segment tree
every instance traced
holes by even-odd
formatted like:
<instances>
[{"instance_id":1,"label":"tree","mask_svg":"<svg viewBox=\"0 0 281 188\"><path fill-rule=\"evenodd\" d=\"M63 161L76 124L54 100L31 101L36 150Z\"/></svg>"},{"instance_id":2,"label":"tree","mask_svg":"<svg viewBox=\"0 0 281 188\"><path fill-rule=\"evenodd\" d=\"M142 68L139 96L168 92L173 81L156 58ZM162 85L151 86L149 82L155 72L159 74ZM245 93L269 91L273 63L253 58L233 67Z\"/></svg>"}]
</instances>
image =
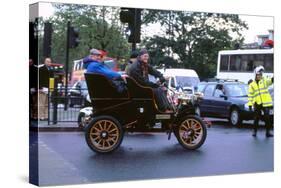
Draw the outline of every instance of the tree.
<instances>
[{"instance_id":1,"label":"tree","mask_svg":"<svg viewBox=\"0 0 281 188\"><path fill-rule=\"evenodd\" d=\"M152 10L145 10L143 22L147 25L159 22L164 36L153 36L146 40L143 45L146 46L157 47L157 51L163 51L164 54L173 57L178 56L178 63L182 63L183 67L195 69L202 78L215 76L217 54L219 50L228 49L232 48L235 43L241 43L243 39L241 32L242 30L247 28L247 24L239 19L238 15L211 13L188 12L180 11ZM237 35L236 39L233 38L231 34Z\"/></svg>"},{"instance_id":2,"label":"tree","mask_svg":"<svg viewBox=\"0 0 281 188\"><path fill-rule=\"evenodd\" d=\"M47 20L52 23L54 31L52 41L52 57L56 62L61 63L65 63L66 41L66 37L67 21L71 21L71 26L78 28L80 41L78 47L70 50L70 63L73 60L82 58L89 54L89 49L95 48L105 50L109 52L109 56L114 58L127 57L129 52L129 46L124 36L123 31L124 26L120 23L119 18L119 8L117 7L91 6L87 5L69 4L62 4L52 3L55 8L55 15Z\"/></svg>"}]
</instances>

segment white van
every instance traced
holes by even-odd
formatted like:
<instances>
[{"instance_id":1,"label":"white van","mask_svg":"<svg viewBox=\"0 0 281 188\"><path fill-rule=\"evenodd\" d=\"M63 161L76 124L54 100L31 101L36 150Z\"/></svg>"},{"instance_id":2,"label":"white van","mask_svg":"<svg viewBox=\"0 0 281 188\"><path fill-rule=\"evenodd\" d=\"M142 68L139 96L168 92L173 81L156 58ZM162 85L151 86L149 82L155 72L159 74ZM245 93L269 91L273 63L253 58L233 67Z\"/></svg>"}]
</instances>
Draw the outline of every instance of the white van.
<instances>
[{"instance_id":1,"label":"white van","mask_svg":"<svg viewBox=\"0 0 281 188\"><path fill-rule=\"evenodd\" d=\"M197 72L191 69L161 69L158 71L160 71L168 82L168 87L172 89L176 89L181 88L186 91L188 91L192 94L194 93L194 89L198 84L200 81Z\"/></svg>"}]
</instances>

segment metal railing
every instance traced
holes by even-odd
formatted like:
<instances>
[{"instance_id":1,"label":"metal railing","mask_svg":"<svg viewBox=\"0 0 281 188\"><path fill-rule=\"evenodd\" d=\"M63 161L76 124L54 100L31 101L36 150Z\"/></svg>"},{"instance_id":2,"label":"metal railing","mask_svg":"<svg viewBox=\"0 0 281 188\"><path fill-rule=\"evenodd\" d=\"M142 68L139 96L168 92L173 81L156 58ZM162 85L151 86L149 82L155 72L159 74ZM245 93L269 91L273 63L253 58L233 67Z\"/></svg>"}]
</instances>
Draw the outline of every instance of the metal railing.
<instances>
[{"instance_id":1,"label":"metal railing","mask_svg":"<svg viewBox=\"0 0 281 188\"><path fill-rule=\"evenodd\" d=\"M66 96L64 92L64 88L58 88L50 91L49 90L48 97L48 124L56 124L59 122L77 122L80 109L82 109L86 104L87 89L78 89L68 88L68 92Z\"/></svg>"}]
</instances>

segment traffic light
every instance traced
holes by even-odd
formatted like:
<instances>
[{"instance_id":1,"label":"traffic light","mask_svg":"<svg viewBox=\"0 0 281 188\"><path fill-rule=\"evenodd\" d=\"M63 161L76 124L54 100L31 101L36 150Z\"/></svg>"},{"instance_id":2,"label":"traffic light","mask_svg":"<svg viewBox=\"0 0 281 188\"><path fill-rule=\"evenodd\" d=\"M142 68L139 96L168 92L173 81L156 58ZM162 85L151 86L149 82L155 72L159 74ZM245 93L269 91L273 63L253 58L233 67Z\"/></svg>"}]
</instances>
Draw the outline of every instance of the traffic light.
<instances>
[{"instance_id":1,"label":"traffic light","mask_svg":"<svg viewBox=\"0 0 281 188\"><path fill-rule=\"evenodd\" d=\"M29 59L32 59L34 63L34 64L38 65L38 57L37 59L38 55L38 30L37 28L38 24L38 20L33 21L35 22L29 22Z\"/></svg>"},{"instance_id":2,"label":"traffic light","mask_svg":"<svg viewBox=\"0 0 281 188\"><path fill-rule=\"evenodd\" d=\"M74 48L78 46L80 41L79 38L79 32L78 28L75 28L71 26L69 28L69 46L70 48Z\"/></svg>"},{"instance_id":3,"label":"traffic light","mask_svg":"<svg viewBox=\"0 0 281 188\"><path fill-rule=\"evenodd\" d=\"M131 8L121 8L120 17L120 21L123 23L128 23L128 27L130 31L130 36L129 34L128 42L133 43L139 43L140 41L141 23L141 9Z\"/></svg>"}]
</instances>

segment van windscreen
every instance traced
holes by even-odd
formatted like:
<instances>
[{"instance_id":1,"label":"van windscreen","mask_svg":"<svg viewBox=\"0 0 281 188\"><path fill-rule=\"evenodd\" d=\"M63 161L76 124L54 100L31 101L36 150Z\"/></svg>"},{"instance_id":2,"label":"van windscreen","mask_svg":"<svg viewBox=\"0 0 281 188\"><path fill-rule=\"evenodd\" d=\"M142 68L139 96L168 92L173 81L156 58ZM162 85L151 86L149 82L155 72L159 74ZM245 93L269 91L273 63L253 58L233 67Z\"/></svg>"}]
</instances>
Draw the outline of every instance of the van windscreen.
<instances>
[{"instance_id":1,"label":"van windscreen","mask_svg":"<svg viewBox=\"0 0 281 188\"><path fill-rule=\"evenodd\" d=\"M200 81L198 77L194 77L180 76L176 76L176 80L177 84L178 85L182 87L193 86L193 87L197 86Z\"/></svg>"}]
</instances>

